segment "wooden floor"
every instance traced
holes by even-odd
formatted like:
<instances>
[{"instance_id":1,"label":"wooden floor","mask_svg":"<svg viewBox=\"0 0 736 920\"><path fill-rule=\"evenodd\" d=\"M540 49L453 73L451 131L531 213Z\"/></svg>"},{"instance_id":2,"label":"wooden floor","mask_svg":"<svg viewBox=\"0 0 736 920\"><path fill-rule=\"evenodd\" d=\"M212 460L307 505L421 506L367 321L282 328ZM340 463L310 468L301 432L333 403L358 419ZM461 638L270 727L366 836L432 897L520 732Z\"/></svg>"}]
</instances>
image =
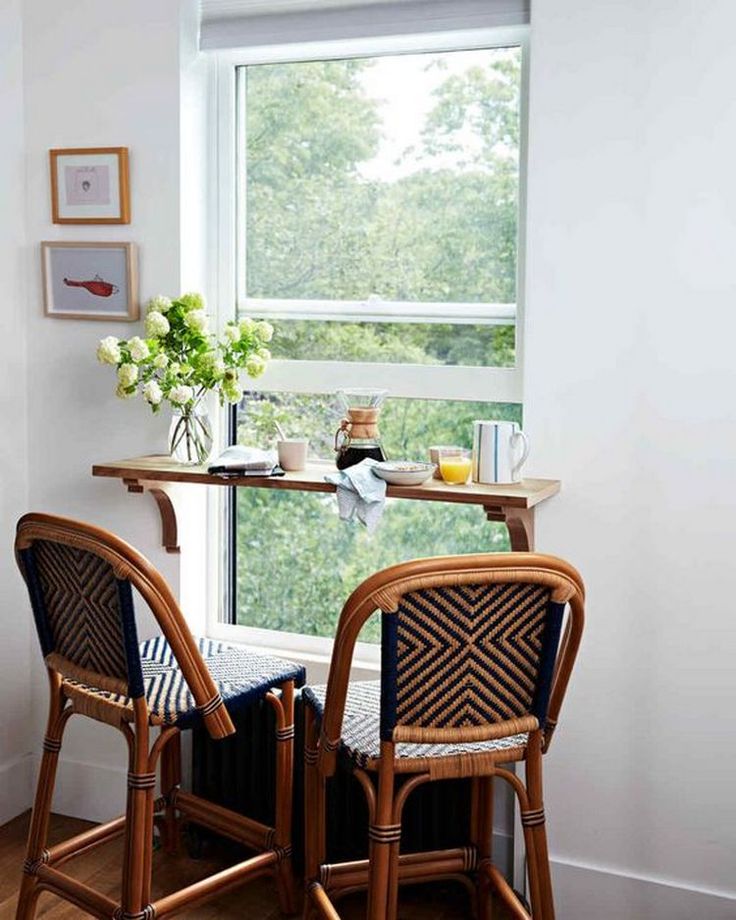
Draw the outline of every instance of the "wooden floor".
<instances>
[{"instance_id":1,"label":"wooden floor","mask_svg":"<svg viewBox=\"0 0 736 920\"><path fill-rule=\"evenodd\" d=\"M272 883L267 879L259 879L230 894L178 915L193 920L229 920L281 920ZM436 884L402 890L399 920L462 920L471 916L466 894L458 884ZM25 814L0 829L0 920L13 920L21 866L23 861L28 818ZM67 864L65 870L111 897L117 898L122 860L122 840L117 839ZM154 856L154 897L187 885L216 871L227 864L223 854L209 854L204 859L192 860L185 856L174 858L157 851ZM75 907L46 893L40 896L37 916L50 920L76 920L88 916ZM55 815L52 822L51 843L70 837L90 826L87 822ZM365 901L360 895L340 904L341 916L346 920L362 920L365 916ZM493 915L500 920L506 915L499 911Z\"/></svg>"}]
</instances>

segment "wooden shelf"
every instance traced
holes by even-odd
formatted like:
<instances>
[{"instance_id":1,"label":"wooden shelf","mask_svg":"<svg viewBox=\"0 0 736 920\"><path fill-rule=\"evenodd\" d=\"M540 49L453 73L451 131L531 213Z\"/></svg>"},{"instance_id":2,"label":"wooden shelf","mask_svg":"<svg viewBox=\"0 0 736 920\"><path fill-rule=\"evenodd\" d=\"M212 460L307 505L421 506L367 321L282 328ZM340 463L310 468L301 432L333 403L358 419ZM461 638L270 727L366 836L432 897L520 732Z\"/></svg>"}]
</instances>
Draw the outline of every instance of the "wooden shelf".
<instances>
[{"instance_id":1,"label":"wooden shelf","mask_svg":"<svg viewBox=\"0 0 736 920\"><path fill-rule=\"evenodd\" d=\"M208 473L205 467L180 465L163 456L146 456L93 465L92 476L121 479L131 493L150 492L156 500L162 516L164 544L169 552L178 552L176 516L170 497L166 494L166 485L175 483L284 490L308 492L335 493L336 486L324 481L325 474L336 471L333 463L326 461L311 462L304 471L287 473L282 477L238 477ZM392 498L447 503L481 505L489 520L502 521L508 525L513 550L527 551L533 548L533 510L536 505L558 493L561 485L558 480L528 479L514 485L490 485L471 483L464 485L448 485L440 480L431 479L420 486L388 486L387 495Z\"/></svg>"}]
</instances>

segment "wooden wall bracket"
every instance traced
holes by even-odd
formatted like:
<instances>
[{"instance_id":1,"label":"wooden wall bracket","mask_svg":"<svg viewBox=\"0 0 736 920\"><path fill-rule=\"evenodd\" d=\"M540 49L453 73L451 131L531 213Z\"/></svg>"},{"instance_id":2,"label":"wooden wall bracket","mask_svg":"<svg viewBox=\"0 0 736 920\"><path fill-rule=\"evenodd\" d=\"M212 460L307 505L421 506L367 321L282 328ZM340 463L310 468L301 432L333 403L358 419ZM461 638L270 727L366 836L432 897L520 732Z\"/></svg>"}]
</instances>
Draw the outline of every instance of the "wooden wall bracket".
<instances>
[{"instance_id":1,"label":"wooden wall bracket","mask_svg":"<svg viewBox=\"0 0 736 920\"><path fill-rule=\"evenodd\" d=\"M123 478L123 482L129 493L140 494L147 492L154 498L158 508L162 524L161 534L162 544L168 554L180 554L178 535L178 525L175 508L171 498L160 482L147 482L136 479Z\"/></svg>"},{"instance_id":2,"label":"wooden wall bracket","mask_svg":"<svg viewBox=\"0 0 736 920\"><path fill-rule=\"evenodd\" d=\"M506 505L483 505L488 521L499 522L506 524L509 534L511 550L515 552L533 552L535 535L534 528L534 508L523 508Z\"/></svg>"}]
</instances>

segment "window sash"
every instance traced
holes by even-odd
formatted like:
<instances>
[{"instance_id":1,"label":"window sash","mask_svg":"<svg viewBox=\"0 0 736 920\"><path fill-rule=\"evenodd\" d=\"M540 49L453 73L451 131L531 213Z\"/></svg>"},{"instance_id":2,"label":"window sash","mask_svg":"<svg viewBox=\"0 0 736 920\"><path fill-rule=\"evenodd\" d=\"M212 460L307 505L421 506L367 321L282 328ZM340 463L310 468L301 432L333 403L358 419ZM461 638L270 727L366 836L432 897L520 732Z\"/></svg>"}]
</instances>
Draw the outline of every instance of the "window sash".
<instances>
[{"instance_id":1,"label":"window sash","mask_svg":"<svg viewBox=\"0 0 736 920\"><path fill-rule=\"evenodd\" d=\"M248 383L248 389L263 391L305 393L333 393L340 387L363 387L373 382L388 390L391 397L403 398L487 401L501 403L522 403L522 375L519 367L505 368L440 365L414 365L359 362L272 360L261 379Z\"/></svg>"},{"instance_id":2,"label":"window sash","mask_svg":"<svg viewBox=\"0 0 736 920\"><path fill-rule=\"evenodd\" d=\"M262 316L277 319L319 320L348 322L460 324L483 325L514 325L516 318L516 304L387 301L379 298L355 301L251 298L241 291L238 300L238 314Z\"/></svg>"}]
</instances>

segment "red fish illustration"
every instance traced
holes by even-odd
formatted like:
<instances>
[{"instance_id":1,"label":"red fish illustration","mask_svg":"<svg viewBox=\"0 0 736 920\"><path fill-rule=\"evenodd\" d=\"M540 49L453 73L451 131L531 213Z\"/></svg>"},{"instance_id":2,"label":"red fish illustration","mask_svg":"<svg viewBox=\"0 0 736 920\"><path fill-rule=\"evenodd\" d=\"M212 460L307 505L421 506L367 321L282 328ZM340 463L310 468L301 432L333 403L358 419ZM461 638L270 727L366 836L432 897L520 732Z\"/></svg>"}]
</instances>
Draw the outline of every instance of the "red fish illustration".
<instances>
[{"instance_id":1,"label":"red fish illustration","mask_svg":"<svg viewBox=\"0 0 736 920\"><path fill-rule=\"evenodd\" d=\"M102 279L99 275L95 275L92 280L81 281L64 278L64 284L68 286L85 288L90 294L101 297L109 297L118 292L119 288L115 285Z\"/></svg>"}]
</instances>

